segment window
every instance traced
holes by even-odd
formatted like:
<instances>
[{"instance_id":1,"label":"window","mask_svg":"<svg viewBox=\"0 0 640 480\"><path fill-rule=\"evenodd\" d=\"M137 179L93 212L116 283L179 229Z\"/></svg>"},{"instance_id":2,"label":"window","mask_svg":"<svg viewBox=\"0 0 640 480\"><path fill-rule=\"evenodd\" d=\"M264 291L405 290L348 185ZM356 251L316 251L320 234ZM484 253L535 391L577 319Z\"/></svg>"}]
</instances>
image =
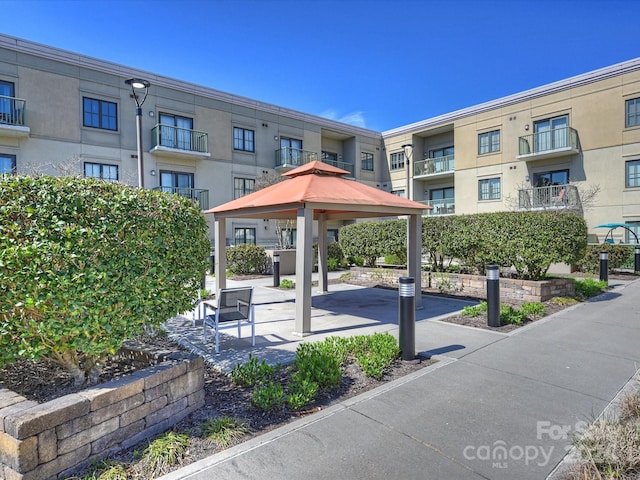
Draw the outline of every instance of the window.
<instances>
[{"instance_id":1,"label":"window","mask_svg":"<svg viewBox=\"0 0 640 480\"><path fill-rule=\"evenodd\" d=\"M545 172L533 173L533 183L534 187L545 187L550 186L565 185L569 183L569 172L568 168L563 170L558 170Z\"/></svg>"},{"instance_id":2,"label":"window","mask_svg":"<svg viewBox=\"0 0 640 480\"><path fill-rule=\"evenodd\" d=\"M256 228L249 228L244 227L240 228L235 228L234 231L235 245L242 244L256 244Z\"/></svg>"},{"instance_id":3,"label":"window","mask_svg":"<svg viewBox=\"0 0 640 480\"><path fill-rule=\"evenodd\" d=\"M625 126L627 127L640 126L640 98L636 98L625 101L626 107L626 119Z\"/></svg>"},{"instance_id":4,"label":"window","mask_svg":"<svg viewBox=\"0 0 640 480\"><path fill-rule=\"evenodd\" d=\"M441 149L431 150L429 153L429 158L435 159L445 157L454 156L454 146L449 146L451 147L446 147Z\"/></svg>"},{"instance_id":5,"label":"window","mask_svg":"<svg viewBox=\"0 0 640 480\"><path fill-rule=\"evenodd\" d=\"M374 157L373 153L361 152L361 170L372 171L374 170Z\"/></svg>"},{"instance_id":6,"label":"window","mask_svg":"<svg viewBox=\"0 0 640 480\"><path fill-rule=\"evenodd\" d=\"M404 189L401 189L397 190L391 190L391 194L404 198L406 197Z\"/></svg>"},{"instance_id":7,"label":"window","mask_svg":"<svg viewBox=\"0 0 640 480\"><path fill-rule=\"evenodd\" d=\"M484 154L498 152L500 149L500 130L496 130L488 132L482 133L478 135L478 154Z\"/></svg>"},{"instance_id":8,"label":"window","mask_svg":"<svg viewBox=\"0 0 640 480\"><path fill-rule=\"evenodd\" d=\"M85 177L97 178L113 182L118 181L118 165L112 165L96 163L84 162L84 172Z\"/></svg>"},{"instance_id":9,"label":"window","mask_svg":"<svg viewBox=\"0 0 640 480\"><path fill-rule=\"evenodd\" d=\"M253 192L255 189L255 179L245 178L234 178L234 198L236 199Z\"/></svg>"},{"instance_id":10,"label":"window","mask_svg":"<svg viewBox=\"0 0 640 480\"><path fill-rule=\"evenodd\" d=\"M640 187L640 160L626 161L626 176L625 187L628 188Z\"/></svg>"},{"instance_id":11,"label":"window","mask_svg":"<svg viewBox=\"0 0 640 480\"><path fill-rule=\"evenodd\" d=\"M339 230L337 229L328 229L327 232L327 242L330 243L338 242L339 234Z\"/></svg>"},{"instance_id":12,"label":"window","mask_svg":"<svg viewBox=\"0 0 640 480\"><path fill-rule=\"evenodd\" d=\"M14 85L12 82L0 81L0 123L13 123L13 115L15 108L15 100L13 97L15 96Z\"/></svg>"},{"instance_id":13,"label":"window","mask_svg":"<svg viewBox=\"0 0 640 480\"><path fill-rule=\"evenodd\" d=\"M321 152L322 156L322 161L324 162L335 166L337 164L338 160L338 155L339 154L331 152L323 151Z\"/></svg>"},{"instance_id":14,"label":"window","mask_svg":"<svg viewBox=\"0 0 640 480\"><path fill-rule=\"evenodd\" d=\"M116 103L100 100L84 97L83 100L83 126L88 127L117 131L117 107Z\"/></svg>"},{"instance_id":15,"label":"window","mask_svg":"<svg viewBox=\"0 0 640 480\"><path fill-rule=\"evenodd\" d=\"M16 155L0 154L0 175L4 175L7 174L11 175L16 173Z\"/></svg>"},{"instance_id":16,"label":"window","mask_svg":"<svg viewBox=\"0 0 640 480\"><path fill-rule=\"evenodd\" d=\"M479 180L479 193L478 200L493 200L500 199L501 195L501 183L500 178L491 178Z\"/></svg>"},{"instance_id":17,"label":"window","mask_svg":"<svg viewBox=\"0 0 640 480\"><path fill-rule=\"evenodd\" d=\"M193 124L193 119L186 117L164 113L160 113L160 145L165 147L191 151L191 147Z\"/></svg>"},{"instance_id":18,"label":"window","mask_svg":"<svg viewBox=\"0 0 640 480\"><path fill-rule=\"evenodd\" d=\"M563 148L569 146L569 136L567 130L569 120L567 114L562 116L556 117L534 122L534 151L539 152Z\"/></svg>"},{"instance_id":19,"label":"window","mask_svg":"<svg viewBox=\"0 0 640 480\"><path fill-rule=\"evenodd\" d=\"M254 138L254 131L252 130L236 127L233 128L234 142L234 149L242 151L253 152L255 151Z\"/></svg>"},{"instance_id":20,"label":"window","mask_svg":"<svg viewBox=\"0 0 640 480\"><path fill-rule=\"evenodd\" d=\"M628 227L635 235L635 237L632 233L625 229L626 239L625 243L632 244L636 244L636 236L640 239L640 221L628 221L624 223L626 223Z\"/></svg>"},{"instance_id":21,"label":"window","mask_svg":"<svg viewBox=\"0 0 640 480\"><path fill-rule=\"evenodd\" d=\"M303 164L302 140L285 137L280 137L280 165L292 165L299 166Z\"/></svg>"},{"instance_id":22,"label":"window","mask_svg":"<svg viewBox=\"0 0 640 480\"><path fill-rule=\"evenodd\" d=\"M169 171L160 171L160 189L165 192L176 194L189 198L193 198L194 176L192 173L188 173Z\"/></svg>"},{"instance_id":23,"label":"window","mask_svg":"<svg viewBox=\"0 0 640 480\"><path fill-rule=\"evenodd\" d=\"M391 162L390 166L391 170L395 170L404 168L405 166L405 157L404 152L398 152L390 154L390 158Z\"/></svg>"}]
</instances>

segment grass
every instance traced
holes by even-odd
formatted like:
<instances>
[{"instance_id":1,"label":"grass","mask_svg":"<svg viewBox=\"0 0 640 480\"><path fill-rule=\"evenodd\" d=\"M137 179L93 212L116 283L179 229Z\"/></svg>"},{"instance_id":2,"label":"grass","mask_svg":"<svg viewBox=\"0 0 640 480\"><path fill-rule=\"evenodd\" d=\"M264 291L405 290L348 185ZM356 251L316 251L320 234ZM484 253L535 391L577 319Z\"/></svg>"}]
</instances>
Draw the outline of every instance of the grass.
<instances>
[{"instance_id":1,"label":"grass","mask_svg":"<svg viewBox=\"0 0 640 480\"><path fill-rule=\"evenodd\" d=\"M618 419L601 419L592 424L590 428L580 437L573 441L580 455L580 461L563 474L563 480L628 480L640 478L640 393L637 389L635 392L626 394L620 402L619 407L620 413Z\"/></svg>"},{"instance_id":2,"label":"grass","mask_svg":"<svg viewBox=\"0 0 640 480\"><path fill-rule=\"evenodd\" d=\"M247 423L237 418L229 416L223 416L218 418L210 419L201 424L200 429L201 435L213 444L222 448L226 448L233 444L236 440L241 438L251 431Z\"/></svg>"},{"instance_id":3,"label":"grass","mask_svg":"<svg viewBox=\"0 0 640 480\"><path fill-rule=\"evenodd\" d=\"M140 459L135 466L136 470L140 472L140 478L155 478L170 472L171 468L182 463L185 458L188 454L189 438L186 434L177 433L173 431L169 431L152 441L143 452Z\"/></svg>"}]
</instances>

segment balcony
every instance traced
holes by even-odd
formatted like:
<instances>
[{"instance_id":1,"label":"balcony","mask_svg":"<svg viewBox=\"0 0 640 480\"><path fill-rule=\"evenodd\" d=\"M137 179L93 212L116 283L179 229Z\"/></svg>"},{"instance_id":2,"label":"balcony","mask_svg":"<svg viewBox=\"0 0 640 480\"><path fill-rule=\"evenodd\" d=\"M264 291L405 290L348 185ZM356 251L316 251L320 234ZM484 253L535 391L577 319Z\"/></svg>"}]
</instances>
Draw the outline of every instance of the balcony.
<instances>
[{"instance_id":1,"label":"balcony","mask_svg":"<svg viewBox=\"0 0 640 480\"><path fill-rule=\"evenodd\" d=\"M211 155L208 150L208 134L203 132L161 124L157 124L151 131L151 146L150 153L158 156L162 156L171 158L194 159L200 159L209 158Z\"/></svg>"},{"instance_id":2,"label":"balcony","mask_svg":"<svg viewBox=\"0 0 640 480\"><path fill-rule=\"evenodd\" d=\"M425 159L414 162L413 174L416 179L428 177L435 177L448 176L454 174L454 155L449 155L441 157Z\"/></svg>"},{"instance_id":3,"label":"balcony","mask_svg":"<svg viewBox=\"0 0 640 480\"><path fill-rule=\"evenodd\" d=\"M579 143L577 131L569 126L532 134L519 137L519 153L517 158L523 160L540 160L550 158L572 155L579 153Z\"/></svg>"},{"instance_id":4,"label":"balcony","mask_svg":"<svg viewBox=\"0 0 640 480\"><path fill-rule=\"evenodd\" d=\"M289 170L310 162L318 160L318 156L317 152L314 152L303 150L287 147L275 150L275 167L276 171L284 171Z\"/></svg>"},{"instance_id":5,"label":"balcony","mask_svg":"<svg viewBox=\"0 0 640 480\"><path fill-rule=\"evenodd\" d=\"M30 128L26 124L26 100L13 97L4 96L0 96L0 136L7 137L28 137L30 133Z\"/></svg>"},{"instance_id":6,"label":"balcony","mask_svg":"<svg viewBox=\"0 0 640 480\"><path fill-rule=\"evenodd\" d=\"M431 206L433 208L430 210L426 210L426 216L445 215L450 215L455 214L455 198L446 198L444 199L437 199L420 201L420 203Z\"/></svg>"},{"instance_id":7,"label":"balcony","mask_svg":"<svg viewBox=\"0 0 640 480\"><path fill-rule=\"evenodd\" d=\"M520 210L540 210L551 209L555 210L564 209L581 209L581 203L578 190L575 185L566 184L564 185L556 185L541 187L535 187L527 189L522 189L518 191L518 206Z\"/></svg>"},{"instance_id":8,"label":"balcony","mask_svg":"<svg viewBox=\"0 0 640 480\"><path fill-rule=\"evenodd\" d=\"M323 162L329 165L345 170L349 172L349 176L355 178L354 169L354 165L350 163L344 162L325 159Z\"/></svg>"},{"instance_id":9,"label":"balcony","mask_svg":"<svg viewBox=\"0 0 640 480\"><path fill-rule=\"evenodd\" d=\"M175 194L192 200L198 204L201 210L207 210L209 207L209 190L191 188L181 187L171 187L160 186L151 189L156 190L164 192L170 194Z\"/></svg>"}]
</instances>

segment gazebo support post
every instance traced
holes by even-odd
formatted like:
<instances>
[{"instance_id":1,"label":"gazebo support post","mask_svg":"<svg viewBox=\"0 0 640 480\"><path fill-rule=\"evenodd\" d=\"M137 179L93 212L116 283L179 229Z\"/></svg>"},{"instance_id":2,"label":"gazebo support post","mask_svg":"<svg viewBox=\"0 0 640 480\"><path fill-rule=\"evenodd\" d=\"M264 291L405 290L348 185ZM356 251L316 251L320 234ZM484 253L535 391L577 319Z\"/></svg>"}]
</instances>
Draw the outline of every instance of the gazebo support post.
<instances>
[{"instance_id":1,"label":"gazebo support post","mask_svg":"<svg viewBox=\"0 0 640 480\"><path fill-rule=\"evenodd\" d=\"M328 290L328 262L327 239L327 226L326 213L320 213L318 216L318 290L325 294Z\"/></svg>"},{"instance_id":2,"label":"gazebo support post","mask_svg":"<svg viewBox=\"0 0 640 480\"><path fill-rule=\"evenodd\" d=\"M226 219L215 216L214 218L215 262L215 266L214 270L216 278L216 287L217 293L222 289L226 288Z\"/></svg>"},{"instance_id":3,"label":"gazebo support post","mask_svg":"<svg viewBox=\"0 0 640 480\"><path fill-rule=\"evenodd\" d=\"M296 300L295 304L296 308L295 329L294 334L302 336L311 333L311 293L313 258L313 245L312 241L313 225L313 209L306 206L297 210L297 236L296 259Z\"/></svg>"},{"instance_id":4,"label":"gazebo support post","mask_svg":"<svg viewBox=\"0 0 640 480\"><path fill-rule=\"evenodd\" d=\"M419 215L409 215L407 221L408 221L407 236L407 256L408 276L415 278L415 308L422 308L421 281L421 258L422 236L422 217L420 213Z\"/></svg>"}]
</instances>

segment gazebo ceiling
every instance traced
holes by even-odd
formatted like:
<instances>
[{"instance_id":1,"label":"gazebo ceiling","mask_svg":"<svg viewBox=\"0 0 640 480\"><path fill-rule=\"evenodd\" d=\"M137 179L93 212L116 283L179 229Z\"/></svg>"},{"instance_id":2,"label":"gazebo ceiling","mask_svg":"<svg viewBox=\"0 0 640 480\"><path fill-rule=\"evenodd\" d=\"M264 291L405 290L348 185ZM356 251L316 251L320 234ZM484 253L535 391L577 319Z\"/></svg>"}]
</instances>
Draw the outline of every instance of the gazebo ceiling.
<instances>
[{"instance_id":1,"label":"gazebo ceiling","mask_svg":"<svg viewBox=\"0 0 640 480\"><path fill-rule=\"evenodd\" d=\"M431 207L412 201L343 177L350 172L314 160L284 174L288 179L204 212L218 217L255 218L296 218L298 208L306 206L314 209L314 216L320 213L326 214L328 219L345 219L416 214Z\"/></svg>"}]
</instances>

